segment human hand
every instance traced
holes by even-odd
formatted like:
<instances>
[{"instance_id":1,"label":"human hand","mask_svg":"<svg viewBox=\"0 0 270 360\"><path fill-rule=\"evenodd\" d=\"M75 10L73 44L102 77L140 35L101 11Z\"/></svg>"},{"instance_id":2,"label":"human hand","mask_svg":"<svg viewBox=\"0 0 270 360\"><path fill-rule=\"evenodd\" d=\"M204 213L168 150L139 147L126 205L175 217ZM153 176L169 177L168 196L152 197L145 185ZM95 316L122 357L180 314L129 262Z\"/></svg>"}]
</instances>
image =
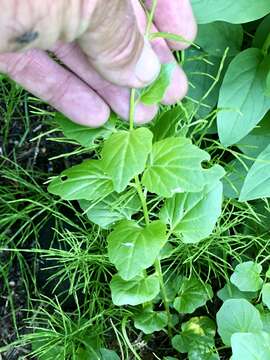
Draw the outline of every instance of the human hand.
<instances>
[{"instance_id":1,"label":"human hand","mask_svg":"<svg viewBox=\"0 0 270 360\"><path fill-rule=\"evenodd\" d=\"M162 39L153 39L151 48L143 35L146 28L146 17L138 0L0 0L1 15L0 30L0 72L5 73L28 90L64 113L72 120L81 124L96 127L101 125L107 121L111 108L123 118L128 119L130 88L139 88L147 85L157 77L160 69L160 63L176 62L170 49L184 49L187 43L167 43ZM159 0L155 16L155 24L160 31L175 33L192 42L196 35L196 23L188 0ZM172 104L184 97L187 90L187 80L181 68L176 65L171 82L163 100L164 104ZM151 120L157 112L157 107L138 104L136 111L136 123L142 123ZM46 50L50 51L64 65L61 65L50 57ZM146 6L151 7L151 0L146 0Z\"/></svg>"}]
</instances>

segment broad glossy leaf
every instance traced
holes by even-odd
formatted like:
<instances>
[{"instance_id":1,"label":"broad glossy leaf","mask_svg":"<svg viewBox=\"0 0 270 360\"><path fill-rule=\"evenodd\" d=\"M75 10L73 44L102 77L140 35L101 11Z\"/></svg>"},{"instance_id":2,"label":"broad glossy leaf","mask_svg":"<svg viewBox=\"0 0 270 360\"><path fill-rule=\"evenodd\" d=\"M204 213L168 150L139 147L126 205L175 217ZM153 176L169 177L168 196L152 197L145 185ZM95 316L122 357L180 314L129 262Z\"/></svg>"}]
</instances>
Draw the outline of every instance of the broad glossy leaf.
<instances>
[{"instance_id":1,"label":"broad glossy leaf","mask_svg":"<svg viewBox=\"0 0 270 360\"><path fill-rule=\"evenodd\" d=\"M175 63L166 63L168 64L163 64L161 67L161 71L156 81L148 87L142 90L141 89L140 97L140 101L145 104L148 105L156 104L160 102L162 100L171 81L172 74L175 68Z\"/></svg>"},{"instance_id":2,"label":"broad glossy leaf","mask_svg":"<svg viewBox=\"0 0 270 360\"><path fill-rule=\"evenodd\" d=\"M195 350L193 350L188 353L188 359L191 360L219 360L220 358L218 354L219 353L216 353L214 349L212 349L206 352L203 352L199 349Z\"/></svg>"},{"instance_id":3,"label":"broad glossy leaf","mask_svg":"<svg viewBox=\"0 0 270 360\"><path fill-rule=\"evenodd\" d=\"M118 225L117 225L108 238L108 253L110 261L115 265L121 277L125 280L129 280L140 274L142 270L146 269L153 265L161 250L167 241L166 230L166 225L160 221L154 221L145 227L141 227L134 221L123 221Z\"/></svg>"},{"instance_id":4,"label":"broad glossy leaf","mask_svg":"<svg viewBox=\"0 0 270 360\"><path fill-rule=\"evenodd\" d=\"M144 311L135 316L134 319L134 327L142 331L146 334L151 334L156 331L159 331L163 329L167 326L168 322L168 318L166 312Z\"/></svg>"},{"instance_id":5,"label":"broad glossy leaf","mask_svg":"<svg viewBox=\"0 0 270 360\"><path fill-rule=\"evenodd\" d=\"M68 119L63 114L57 113L55 117L55 120L58 124L66 137L73 140L77 141L81 145L84 147L92 146L96 139L102 138L104 139L108 138L115 129L116 116L112 115L106 124L101 127L97 128L92 128L75 123Z\"/></svg>"},{"instance_id":6,"label":"broad glossy leaf","mask_svg":"<svg viewBox=\"0 0 270 360\"><path fill-rule=\"evenodd\" d=\"M215 56L222 57L226 49L229 47L228 56L234 56L240 52L243 40L243 29L241 25L235 24L231 24L227 22L218 21L206 24L199 25L198 31L198 35L196 39L196 43L206 52L211 55ZM209 41L209 34L211 34L211 41Z\"/></svg>"},{"instance_id":7,"label":"broad glossy leaf","mask_svg":"<svg viewBox=\"0 0 270 360\"><path fill-rule=\"evenodd\" d=\"M189 139L182 137L176 138L168 138L154 144L150 162L145 171L142 180L143 184L149 191L165 197L170 197L177 193L186 191L193 192L199 192L204 186L204 177L201 165L202 161L211 159L207 153L191 143Z\"/></svg>"},{"instance_id":8,"label":"broad glossy leaf","mask_svg":"<svg viewBox=\"0 0 270 360\"><path fill-rule=\"evenodd\" d=\"M223 0L191 0L192 5L198 22L201 24L209 23L214 21L221 20L231 23L237 23L239 24L252 21L261 18L266 15L270 12L270 7L269 0L236 0L226 0L226 2Z\"/></svg>"},{"instance_id":9,"label":"broad glossy leaf","mask_svg":"<svg viewBox=\"0 0 270 360\"><path fill-rule=\"evenodd\" d=\"M123 280L119 275L115 275L112 279L110 285L112 296L113 303L118 306L127 305L131 305L135 306L153 300L159 293L160 289L158 277L156 275L152 275L148 277L138 276L129 281Z\"/></svg>"},{"instance_id":10,"label":"broad glossy leaf","mask_svg":"<svg viewBox=\"0 0 270 360\"><path fill-rule=\"evenodd\" d=\"M64 171L49 184L48 191L56 195L58 195L65 200L79 200L83 199L88 200L96 200L105 197L113 191L113 186L111 178L104 172L104 167L102 161L96 160L87 160L80 164L72 167Z\"/></svg>"},{"instance_id":11,"label":"broad glossy leaf","mask_svg":"<svg viewBox=\"0 0 270 360\"><path fill-rule=\"evenodd\" d=\"M217 103L222 79L217 83L205 99L205 95L213 85L217 76L219 70L220 64L221 59L217 57L212 56L198 49L190 48L185 51L185 59L183 65L184 70L188 76L190 84L191 84L188 91L188 97L195 102L196 116L204 118L213 110Z\"/></svg>"},{"instance_id":12,"label":"broad glossy leaf","mask_svg":"<svg viewBox=\"0 0 270 360\"><path fill-rule=\"evenodd\" d=\"M152 132L146 128L140 128L130 131L119 131L111 136L104 144L102 154L105 170L111 176L114 186L115 191L120 192L124 190L134 176L139 174L144 170L147 159L152 147Z\"/></svg>"},{"instance_id":13,"label":"broad glossy leaf","mask_svg":"<svg viewBox=\"0 0 270 360\"><path fill-rule=\"evenodd\" d=\"M251 48L244 51L237 55L230 64L221 87L218 105L219 110L217 118L218 130L220 140L225 147L236 143L249 133L260 121L264 116L270 107L270 99L264 95L266 72L267 68L260 49Z\"/></svg>"},{"instance_id":14,"label":"broad glossy leaf","mask_svg":"<svg viewBox=\"0 0 270 360\"><path fill-rule=\"evenodd\" d=\"M222 289L217 292L217 296L223 301L225 301L229 299L242 299L251 300L255 298L257 294L257 292L252 292L240 291L237 287L230 283L227 283Z\"/></svg>"},{"instance_id":15,"label":"broad glossy leaf","mask_svg":"<svg viewBox=\"0 0 270 360\"><path fill-rule=\"evenodd\" d=\"M195 243L209 236L212 232L221 213L222 198L223 188L221 182L217 182L214 186L206 186L202 192L194 193L177 194L166 201L164 206L161 210L160 217L163 221L169 224L173 233L179 236L183 235L183 243Z\"/></svg>"},{"instance_id":16,"label":"broad glossy leaf","mask_svg":"<svg viewBox=\"0 0 270 360\"><path fill-rule=\"evenodd\" d=\"M270 141L270 112L268 112L263 119L247 136L240 140L240 141L237 145L238 148L245 154L252 158L256 159L259 154L269 145Z\"/></svg>"},{"instance_id":17,"label":"broad glossy leaf","mask_svg":"<svg viewBox=\"0 0 270 360\"><path fill-rule=\"evenodd\" d=\"M262 292L262 300L264 304L268 307L269 310L270 308L270 283L267 283L263 285Z\"/></svg>"},{"instance_id":18,"label":"broad glossy leaf","mask_svg":"<svg viewBox=\"0 0 270 360\"><path fill-rule=\"evenodd\" d=\"M234 333L241 332L245 333L248 332L254 332L261 331L263 326L262 322L260 318L260 314L258 310L245 299L230 299L226 300L220 309L217 314L217 318L218 332L222 339L225 345L230 345L231 341L231 337Z\"/></svg>"},{"instance_id":19,"label":"broad glossy leaf","mask_svg":"<svg viewBox=\"0 0 270 360\"><path fill-rule=\"evenodd\" d=\"M252 261L248 261L237 265L235 269L233 274L231 276L230 281L241 291L257 291L261 289L263 282L262 278L260 276L262 270L262 266Z\"/></svg>"},{"instance_id":20,"label":"broad glossy leaf","mask_svg":"<svg viewBox=\"0 0 270 360\"><path fill-rule=\"evenodd\" d=\"M245 201L257 199L264 197L270 197L270 145L268 145L259 155L247 174L244 184L241 191L239 201Z\"/></svg>"},{"instance_id":21,"label":"broad glossy leaf","mask_svg":"<svg viewBox=\"0 0 270 360\"><path fill-rule=\"evenodd\" d=\"M237 333L233 334L231 339L233 355L231 359L234 360L270 360L270 345L269 347L270 339L270 334L260 331L262 332L255 333L257 332Z\"/></svg>"},{"instance_id":22,"label":"broad glossy leaf","mask_svg":"<svg viewBox=\"0 0 270 360\"><path fill-rule=\"evenodd\" d=\"M199 317L192 317L189 321L182 324L180 334L175 336L172 340L172 344L175 349L181 353L187 353L198 351L202 354L207 353L213 348L214 344L214 339L216 331L216 327L214 321L209 318L205 316ZM199 356L198 359L202 359Z\"/></svg>"},{"instance_id":23,"label":"broad glossy leaf","mask_svg":"<svg viewBox=\"0 0 270 360\"><path fill-rule=\"evenodd\" d=\"M184 278L178 291L178 295L175 300L173 304L175 309L180 313L192 313L198 308L206 304L206 302L212 298L213 294L211 286L208 284L203 284L196 278L193 277L189 279L188 278Z\"/></svg>"},{"instance_id":24,"label":"broad glossy leaf","mask_svg":"<svg viewBox=\"0 0 270 360\"><path fill-rule=\"evenodd\" d=\"M132 194L128 196L123 197L123 199L119 199L119 194L113 193L104 199L103 199L98 202L92 202L85 200L81 200L80 203L81 208L85 211L87 216L89 220L103 228L106 229L113 225L117 222L125 219L130 220L132 215L139 211L141 207L140 199L137 194Z\"/></svg>"}]
</instances>

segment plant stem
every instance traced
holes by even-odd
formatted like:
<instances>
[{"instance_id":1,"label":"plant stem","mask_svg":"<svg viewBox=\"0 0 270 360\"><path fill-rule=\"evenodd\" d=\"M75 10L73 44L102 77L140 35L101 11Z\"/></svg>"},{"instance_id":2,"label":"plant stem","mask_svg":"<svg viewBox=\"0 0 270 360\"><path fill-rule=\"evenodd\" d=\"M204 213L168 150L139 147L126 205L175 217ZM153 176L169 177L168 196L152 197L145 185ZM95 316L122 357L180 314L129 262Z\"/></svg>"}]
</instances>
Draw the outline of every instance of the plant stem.
<instances>
[{"instance_id":1,"label":"plant stem","mask_svg":"<svg viewBox=\"0 0 270 360\"><path fill-rule=\"evenodd\" d=\"M129 118L130 130L133 130L134 128L135 112L135 97L136 91L135 89L131 89L130 98L130 103Z\"/></svg>"},{"instance_id":2,"label":"plant stem","mask_svg":"<svg viewBox=\"0 0 270 360\"><path fill-rule=\"evenodd\" d=\"M155 270L158 276L159 280L162 298L167 316L168 318L168 335L171 339L172 335L172 320L166 292L163 276L162 272L161 263L159 259L157 258L155 262Z\"/></svg>"},{"instance_id":3,"label":"plant stem","mask_svg":"<svg viewBox=\"0 0 270 360\"><path fill-rule=\"evenodd\" d=\"M151 11L148 17L148 22L146 31L145 35L148 39L150 33L153 22L154 17L157 5L157 1L159 0L153 0L152 2L152 6Z\"/></svg>"},{"instance_id":4,"label":"plant stem","mask_svg":"<svg viewBox=\"0 0 270 360\"><path fill-rule=\"evenodd\" d=\"M134 178L137 191L142 205L145 221L148 226L150 222L148 210L145 196L144 195L142 187L138 176L134 176L136 177Z\"/></svg>"},{"instance_id":5,"label":"plant stem","mask_svg":"<svg viewBox=\"0 0 270 360\"><path fill-rule=\"evenodd\" d=\"M168 319L168 334L170 338L171 336L172 323L170 311L166 293L160 260L157 258L154 265L159 281L161 292L161 294L165 309ZM138 175L134 177L136 189L141 202L144 215L144 218L147 226L150 224L150 219L145 195ZM130 131L134 129L135 109L136 105L135 100L135 89L132 89L130 96L130 108L129 117ZM157 4L157 0L153 0L153 5L150 17L152 16L152 21L154 15L155 9Z\"/></svg>"}]
</instances>

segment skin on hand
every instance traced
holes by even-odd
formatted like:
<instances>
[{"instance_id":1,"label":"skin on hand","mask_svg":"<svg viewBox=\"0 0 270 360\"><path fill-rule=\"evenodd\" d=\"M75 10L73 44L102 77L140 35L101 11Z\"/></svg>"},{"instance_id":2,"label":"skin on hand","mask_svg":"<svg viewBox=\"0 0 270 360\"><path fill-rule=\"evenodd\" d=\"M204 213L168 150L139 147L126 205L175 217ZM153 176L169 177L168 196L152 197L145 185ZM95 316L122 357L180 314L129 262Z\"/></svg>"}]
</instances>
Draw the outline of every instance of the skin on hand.
<instances>
[{"instance_id":1,"label":"skin on hand","mask_svg":"<svg viewBox=\"0 0 270 360\"><path fill-rule=\"evenodd\" d=\"M143 35L146 27L145 14L138 0L0 0L1 13L0 18L0 71L7 74L31 92L49 103L75 121L82 124L96 127L104 123L109 117L110 107L123 118L128 118L130 88L146 86L158 76L161 63L176 62L167 44L162 38L154 40L151 47ZM155 23L160 31L174 32L192 41L196 35L196 26L189 0L158 0ZM187 79L178 65L164 99L164 103L170 104L182 98L187 90ZM136 121L140 123L151 120L155 115L158 107L139 104L136 113ZM52 51L65 67L56 62L47 54L46 50ZM186 44L170 43L171 48L184 48ZM146 1L146 6L151 6L151 1ZM157 31L155 27L151 31Z\"/></svg>"}]
</instances>

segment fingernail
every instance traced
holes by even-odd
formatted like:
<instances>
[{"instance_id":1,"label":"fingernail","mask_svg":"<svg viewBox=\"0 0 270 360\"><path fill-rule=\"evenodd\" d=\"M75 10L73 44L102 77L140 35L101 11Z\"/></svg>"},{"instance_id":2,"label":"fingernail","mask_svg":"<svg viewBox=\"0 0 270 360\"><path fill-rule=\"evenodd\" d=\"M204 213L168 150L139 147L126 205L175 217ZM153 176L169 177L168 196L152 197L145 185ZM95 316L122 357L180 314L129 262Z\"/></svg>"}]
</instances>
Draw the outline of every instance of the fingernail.
<instances>
[{"instance_id":1,"label":"fingernail","mask_svg":"<svg viewBox=\"0 0 270 360\"><path fill-rule=\"evenodd\" d=\"M141 56L138 61L136 67L135 71L135 75L142 87L148 85L155 80L158 76L160 71L161 65L157 56L151 47L146 41L141 55Z\"/></svg>"}]
</instances>

